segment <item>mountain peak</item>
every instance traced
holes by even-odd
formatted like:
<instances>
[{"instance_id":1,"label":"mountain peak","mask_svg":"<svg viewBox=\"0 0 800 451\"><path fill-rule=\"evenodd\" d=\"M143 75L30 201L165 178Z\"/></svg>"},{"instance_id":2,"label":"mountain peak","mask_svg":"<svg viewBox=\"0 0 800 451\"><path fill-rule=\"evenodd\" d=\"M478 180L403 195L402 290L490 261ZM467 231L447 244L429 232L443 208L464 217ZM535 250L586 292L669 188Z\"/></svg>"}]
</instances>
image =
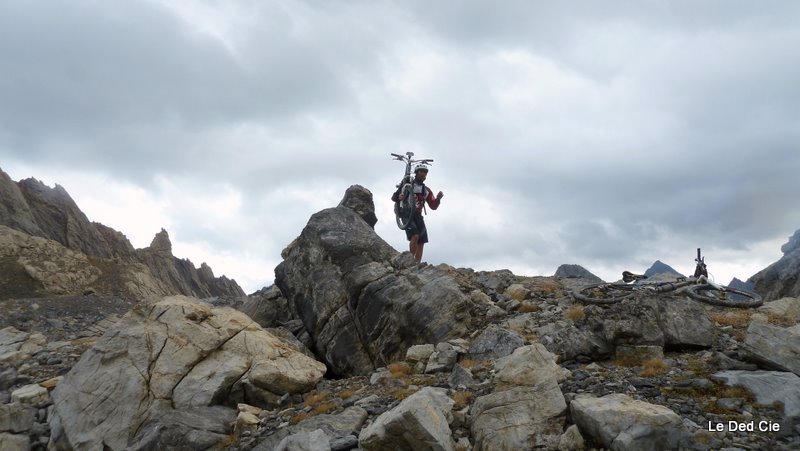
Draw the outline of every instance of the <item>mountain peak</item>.
<instances>
[{"instance_id":1,"label":"mountain peak","mask_svg":"<svg viewBox=\"0 0 800 451\"><path fill-rule=\"evenodd\" d=\"M658 274L673 274L677 276L683 277L683 275L669 265L657 259L650 268L645 271L644 275L648 277L654 276Z\"/></svg>"}]
</instances>

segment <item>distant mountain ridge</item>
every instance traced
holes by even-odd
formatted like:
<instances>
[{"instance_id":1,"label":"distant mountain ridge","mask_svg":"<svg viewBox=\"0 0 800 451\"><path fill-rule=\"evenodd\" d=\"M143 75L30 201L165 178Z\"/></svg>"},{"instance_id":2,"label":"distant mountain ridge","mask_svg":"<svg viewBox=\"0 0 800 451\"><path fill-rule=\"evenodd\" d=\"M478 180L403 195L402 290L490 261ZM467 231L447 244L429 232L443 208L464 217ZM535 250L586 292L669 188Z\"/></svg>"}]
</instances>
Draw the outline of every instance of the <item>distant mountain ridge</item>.
<instances>
[{"instance_id":1,"label":"distant mountain ridge","mask_svg":"<svg viewBox=\"0 0 800 451\"><path fill-rule=\"evenodd\" d=\"M4 288L18 292L21 285L35 287L38 294L77 294L75 290L137 296L182 294L199 297L244 297L244 292L235 281L224 276L217 278L204 262L198 270L189 260L174 257L168 234L162 228L148 248L135 249L122 233L102 224L90 221L63 187L57 184L52 188L33 178L15 182L0 168L0 225L17 232L3 231L0 252L4 272L17 276L0 282L0 297ZM86 277L62 283L54 280L64 276L58 265L83 266ZM67 250L84 255L86 259L70 254Z\"/></svg>"},{"instance_id":2,"label":"distant mountain ridge","mask_svg":"<svg viewBox=\"0 0 800 451\"><path fill-rule=\"evenodd\" d=\"M646 276L649 278L658 274L667 274L679 276L684 277L681 273L676 270L669 265L660 261L661 260L656 260L651 267L646 270L644 274Z\"/></svg>"},{"instance_id":3,"label":"distant mountain ridge","mask_svg":"<svg viewBox=\"0 0 800 451\"><path fill-rule=\"evenodd\" d=\"M554 275L555 277L568 278L583 279L591 283L604 283L602 279L580 265L576 264L562 264L557 269Z\"/></svg>"}]
</instances>

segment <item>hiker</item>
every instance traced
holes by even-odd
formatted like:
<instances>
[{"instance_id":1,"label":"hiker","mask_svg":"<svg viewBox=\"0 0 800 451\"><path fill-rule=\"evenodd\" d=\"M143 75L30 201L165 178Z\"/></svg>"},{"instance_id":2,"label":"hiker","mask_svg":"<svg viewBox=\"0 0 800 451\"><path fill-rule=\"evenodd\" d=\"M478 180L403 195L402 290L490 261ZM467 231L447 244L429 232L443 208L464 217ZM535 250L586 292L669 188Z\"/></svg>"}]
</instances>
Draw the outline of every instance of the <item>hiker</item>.
<instances>
[{"instance_id":1,"label":"hiker","mask_svg":"<svg viewBox=\"0 0 800 451\"><path fill-rule=\"evenodd\" d=\"M416 197L416 207L409 224L405 230L410 244L409 250L415 258L417 262L420 262L422 257L424 244L428 242L428 234L422 214L426 202L431 209L435 210L439 207L443 194L440 190L435 198L431 190L426 187L424 183L428 173L428 166L421 164L415 167L414 171L415 177L413 183L413 192ZM392 197L394 203L402 199L399 187Z\"/></svg>"}]
</instances>

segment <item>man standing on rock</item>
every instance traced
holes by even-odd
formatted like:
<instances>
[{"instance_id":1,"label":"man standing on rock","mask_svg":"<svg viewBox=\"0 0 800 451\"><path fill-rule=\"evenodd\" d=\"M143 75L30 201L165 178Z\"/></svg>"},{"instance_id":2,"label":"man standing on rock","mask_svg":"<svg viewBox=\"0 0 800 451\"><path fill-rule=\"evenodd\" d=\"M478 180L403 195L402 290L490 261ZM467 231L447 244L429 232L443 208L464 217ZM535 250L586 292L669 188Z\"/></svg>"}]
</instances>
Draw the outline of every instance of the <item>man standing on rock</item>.
<instances>
[{"instance_id":1,"label":"man standing on rock","mask_svg":"<svg viewBox=\"0 0 800 451\"><path fill-rule=\"evenodd\" d=\"M424 244L428 242L428 235L422 213L426 202L432 210L438 209L443 194L440 190L435 198L431 190L426 187L424 183L428 173L428 166L421 164L414 167L415 178L413 182L413 192L416 197L416 207L409 224L405 230L408 239L410 243L410 251L414 256L417 262L420 262L422 257ZM399 187L392 197L392 201L396 202L403 199Z\"/></svg>"}]
</instances>

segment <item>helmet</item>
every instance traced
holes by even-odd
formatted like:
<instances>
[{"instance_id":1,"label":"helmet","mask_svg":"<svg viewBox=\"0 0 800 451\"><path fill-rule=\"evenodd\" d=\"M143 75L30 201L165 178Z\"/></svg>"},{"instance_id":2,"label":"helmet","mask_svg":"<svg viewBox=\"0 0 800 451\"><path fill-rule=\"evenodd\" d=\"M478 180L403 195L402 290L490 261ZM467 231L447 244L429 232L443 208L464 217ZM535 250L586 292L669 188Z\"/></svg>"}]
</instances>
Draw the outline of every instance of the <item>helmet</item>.
<instances>
[{"instance_id":1,"label":"helmet","mask_svg":"<svg viewBox=\"0 0 800 451\"><path fill-rule=\"evenodd\" d=\"M427 173L428 171L429 170L427 165L423 164L419 164L415 167L414 172L415 173L417 173L419 171L423 171Z\"/></svg>"}]
</instances>

